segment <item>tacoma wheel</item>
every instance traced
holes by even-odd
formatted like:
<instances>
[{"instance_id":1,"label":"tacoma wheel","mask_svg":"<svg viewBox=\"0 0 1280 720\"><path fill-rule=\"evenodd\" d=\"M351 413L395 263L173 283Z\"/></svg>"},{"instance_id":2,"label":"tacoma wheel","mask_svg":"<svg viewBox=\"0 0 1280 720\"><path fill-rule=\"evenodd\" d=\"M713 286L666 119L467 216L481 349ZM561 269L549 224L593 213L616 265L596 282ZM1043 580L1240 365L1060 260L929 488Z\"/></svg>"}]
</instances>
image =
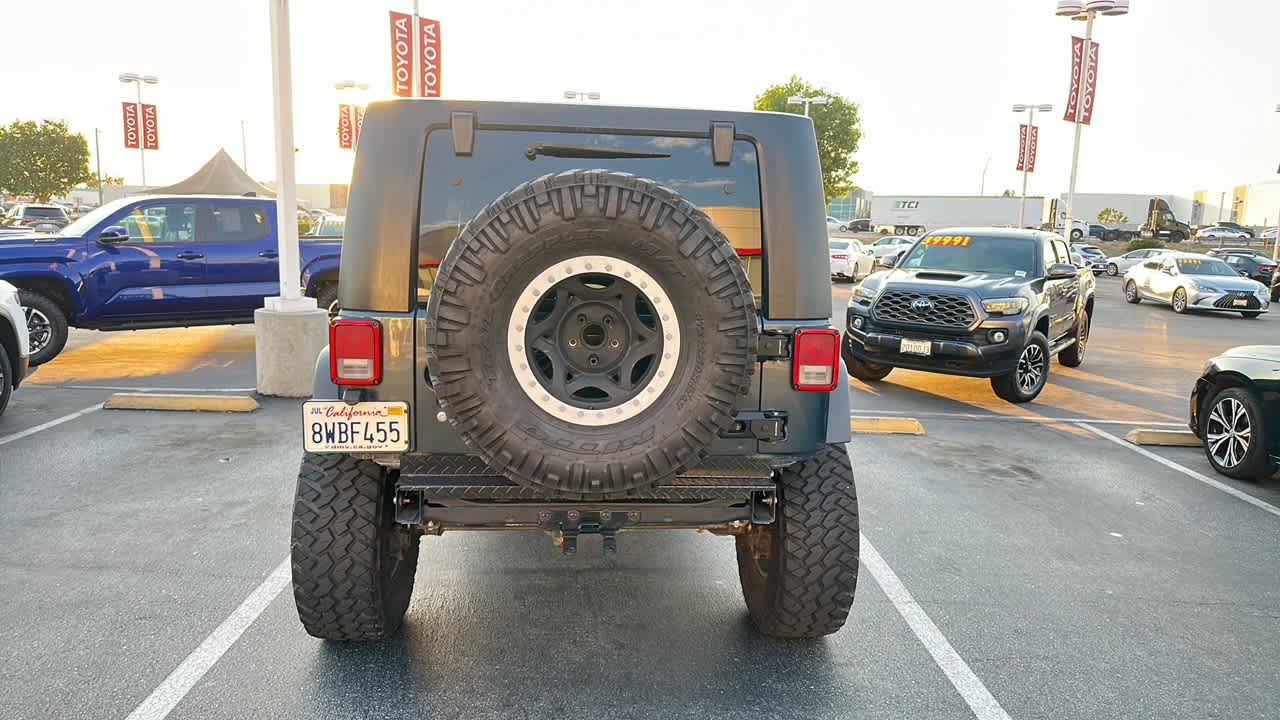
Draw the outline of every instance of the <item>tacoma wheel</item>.
<instances>
[{"instance_id":1,"label":"tacoma wheel","mask_svg":"<svg viewBox=\"0 0 1280 720\"><path fill-rule=\"evenodd\" d=\"M32 367L40 365L51 360L61 352L68 338L68 327L66 315L60 306L51 299L38 292L29 290L19 290L19 299L25 313L29 336L29 362Z\"/></svg>"},{"instance_id":2,"label":"tacoma wheel","mask_svg":"<svg viewBox=\"0 0 1280 720\"><path fill-rule=\"evenodd\" d=\"M648 180L607 171L570 171L533 180L498 198L465 227L441 263L428 306L426 347L432 382L450 421L465 441L495 469L517 481L574 497L597 498L651 485L702 458L721 430L731 427L740 398L747 393L755 366L757 313L743 266L727 239L705 214L674 192Z\"/></svg>"},{"instance_id":3,"label":"tacoma wheel","mask_svg":"<svg viewBox=\"0 0 1280 720\"><path fill-rule=\"evenodd\" d=\"M1233 478L1259 480L1267 477L1274 472L1268 461L1266 443L1268 436L1265 425L1266 419L1262 405L1254 395L1245 388L1226 388L1212 397L1207 406L1209 410L1205 413L1201 428L1206 457L1217 472Z\"/></svg>"},{"instance_id":4,"label":"tacoma wheel","mask_svg":"<svg viewBox=\"0 0 1280 720\"><path fill-rule=\"evenodd\" d=\"M293 515L291 554L294 597L301 622L309 635L328 640L380 640L392 636L400 626L411 596L418 558L419 536L406 527L394 522L394 479L378 464L337 454L305 454L300 469Z\"/></svg>"},{"instance_id":5,"label":"tacoma wheel","mask_svg":"<svg viewBox=\"0 0 1280 720\"><path fill-rule=\"evenodd\" d=\"M1044 335L1037 331L1032 332L1016 363L1014 370L1008 374L991 378L991 385L996 395L1004 400L1015 403L1022 403L1031 401L1041 392L1047 381L1049 366L1048 344Z\"/></svg>"},{"instance_id":6,"label":"tacoma wheel","mask_svg":"<svg viewBox=\"0 0 1280 720\"><path fill-rule=\"evenodd\" d=\"M836 632L844 625L854 596L858 572L859 534L857 498L848 453L842 445L830 445L820 449L816 458L779 470L779 502L774 523L754 526L735 540L741 587L752 621L763 634L785 638L810 639Z\"/></svg>"},{"instance_id":7,"label":"tacoma wheel","mask_svg":"<svg viewBox=\"0 0 1280 720\"><path fill-rule=\"evenodd\" d=\"M1061 364L1068 367L1077 367L1082 364L1089 335L1091 318L1088 312L1082 310L1078 318L1074 331L1075 343L1058 353L1058 359Z\"/></svg>"}]
</instances>

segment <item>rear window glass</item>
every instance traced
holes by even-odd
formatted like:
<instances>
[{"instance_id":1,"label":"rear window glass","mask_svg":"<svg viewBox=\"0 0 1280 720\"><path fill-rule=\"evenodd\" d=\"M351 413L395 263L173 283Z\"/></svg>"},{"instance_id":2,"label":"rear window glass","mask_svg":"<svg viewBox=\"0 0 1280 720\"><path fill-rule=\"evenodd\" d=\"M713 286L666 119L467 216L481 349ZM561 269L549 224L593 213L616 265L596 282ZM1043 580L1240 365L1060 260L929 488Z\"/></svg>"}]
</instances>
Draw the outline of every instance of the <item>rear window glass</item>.
<instances>
[{"instance_id":1,"label":"rear window glass","mask_svg":"<svg viewBox=\"0 0 1280 720\"><path fill-rule=\"evenodd\" d=\"M25 216L30 217L59 218L65 217L65 212L59 208L35 207L29 207L25 209Z\"/></svg>"},{"instance_id":2,"label":"rear window glass","mask_svg":"<svg viewBox=\"0 0 1280 720\"><path fill-rule=\"evenodd\" d=\"M834 250L848 250L850 246L849 242L843 241L830 241L830 248Z\"/></svg>"},{"instance_id":3,"label":"rear window glass","mask_svg":"<svg viewBox=\"0 0 1280 720\"><path fill-rule=\"evenodd\" d=\"M493 200L522 183L548 173L577 169L598 168L629 173L653 180L674 190L708 214L734 246L743 262L759 305L762 286L760 191L756 151L751 142L736 140L730 165L713 165L709 138L578 133L514 130L478 130L472 156L455 156L450 131L442 130L429 134L421 192L418 255L419 274L418 295L424 302L430 291L441 259L463 226ZM534 142L566 143L632 150L670 153L670 158L562 158L539 156L532 162L525 157L525 149Z\"/></svg>"},{"instance_id":4,"label":"rear window glass","mask_svg":"<svg viewBox=\"0 0 1280 720\"><path fill-rule=\"evenodd\" d=\"M1036 274L1036 241L1027 238L999 237L976 235L931 235L923 238L900 263L900 267L910 269L925 269L977 273L986 273L1027 276Z\"/></svg>"}]
</instances>

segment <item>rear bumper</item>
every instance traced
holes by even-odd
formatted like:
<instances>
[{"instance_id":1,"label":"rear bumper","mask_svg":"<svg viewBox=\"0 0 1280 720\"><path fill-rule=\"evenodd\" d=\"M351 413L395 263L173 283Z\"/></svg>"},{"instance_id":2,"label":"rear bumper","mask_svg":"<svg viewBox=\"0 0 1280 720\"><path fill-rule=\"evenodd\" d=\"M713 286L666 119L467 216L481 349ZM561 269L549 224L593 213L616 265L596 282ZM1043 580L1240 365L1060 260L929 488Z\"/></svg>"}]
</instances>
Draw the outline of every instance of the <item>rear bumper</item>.
<instances>
[{"instance_id":1,"label":"rear bumper","mask_svg":"<svg viewBox=\"0 0 1280 720\"><path fill-rule=\"evenodd\" d=\"M908 369L972 377L990 377L1008 374L1014 370L1028 333L1025 316L1004 319L987 319L971 332L963 335L928 334L927 330L911 331L886 327L875 322L866 309L851 306L847 311L846 326L842 348L846 355L870 363ZM930 341L930 356L900 353L902 338ZM991 331L1004 330L1007 339L1000 343L991 342ZM854 327L853 317L862 317L862 328Z\"/></svg>"}]
</instances>

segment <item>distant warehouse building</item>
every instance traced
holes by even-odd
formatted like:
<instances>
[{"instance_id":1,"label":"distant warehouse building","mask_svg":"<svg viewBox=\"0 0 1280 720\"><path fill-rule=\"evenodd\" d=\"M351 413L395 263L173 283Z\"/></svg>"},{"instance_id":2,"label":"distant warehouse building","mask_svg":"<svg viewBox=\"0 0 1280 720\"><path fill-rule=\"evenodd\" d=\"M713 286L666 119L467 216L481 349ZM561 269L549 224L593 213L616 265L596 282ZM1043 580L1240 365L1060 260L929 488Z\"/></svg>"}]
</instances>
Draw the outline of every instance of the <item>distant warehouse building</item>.
<instances>
[{"instance_id":1,"label":"distant warehouse building","mask_svg":"<svg viewBox=\"0 0 1280 720\"><path fill-rule=\"evenodd\" d=\"M1275 225L1280 214L1280 180L1267 180L1245 185L1199 191L1195 194L1196 198L1212 204L1221 206L1221 216L1206 214L1203 225L1222 220L1235 222L1246 226L1263 227Z\"/></svg>"}]
</instances>

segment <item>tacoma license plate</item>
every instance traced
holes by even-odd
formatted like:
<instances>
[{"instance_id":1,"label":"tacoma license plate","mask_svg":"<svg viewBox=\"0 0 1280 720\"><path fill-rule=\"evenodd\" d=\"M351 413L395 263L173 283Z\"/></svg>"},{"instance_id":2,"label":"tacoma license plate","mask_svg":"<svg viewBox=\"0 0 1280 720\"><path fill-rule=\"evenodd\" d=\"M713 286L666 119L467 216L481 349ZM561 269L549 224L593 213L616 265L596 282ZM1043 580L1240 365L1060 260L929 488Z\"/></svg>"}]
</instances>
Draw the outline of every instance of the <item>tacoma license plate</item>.
<instances>
[{"instance_id":1,"label":"tacoma license plate","mask_svg":"<svg viewBox=\"0 0 1280 720\"><path fill-rule=\"evenodd\" d=\"M341 401L308 401L303 404L304 448L307 452L403 451L408 449L408 405L403 402L362 402L351 405Z\"/></svg>"},{"instance_id":2,"label":"tacoma license plate","mask_svg":"<svg viewBox=\"0 0 1280 720\"><path fill-rule=\"evenodd\" d=\"M931 341L927 340L915 340L904 338L900 342L900 353L927 356L931 355Z\"/></svg>"},{"instance_id":3,"label":"tacoma license plate","mask_svg":"<svg viewBox=\"0 0 1280 720\"><path fill-rule=\"evenodd\" d=\"M1232 305L1238 307L1247 307L1248 303L1247 299L1234 299Z\"/></svg>"}]
</instances>

